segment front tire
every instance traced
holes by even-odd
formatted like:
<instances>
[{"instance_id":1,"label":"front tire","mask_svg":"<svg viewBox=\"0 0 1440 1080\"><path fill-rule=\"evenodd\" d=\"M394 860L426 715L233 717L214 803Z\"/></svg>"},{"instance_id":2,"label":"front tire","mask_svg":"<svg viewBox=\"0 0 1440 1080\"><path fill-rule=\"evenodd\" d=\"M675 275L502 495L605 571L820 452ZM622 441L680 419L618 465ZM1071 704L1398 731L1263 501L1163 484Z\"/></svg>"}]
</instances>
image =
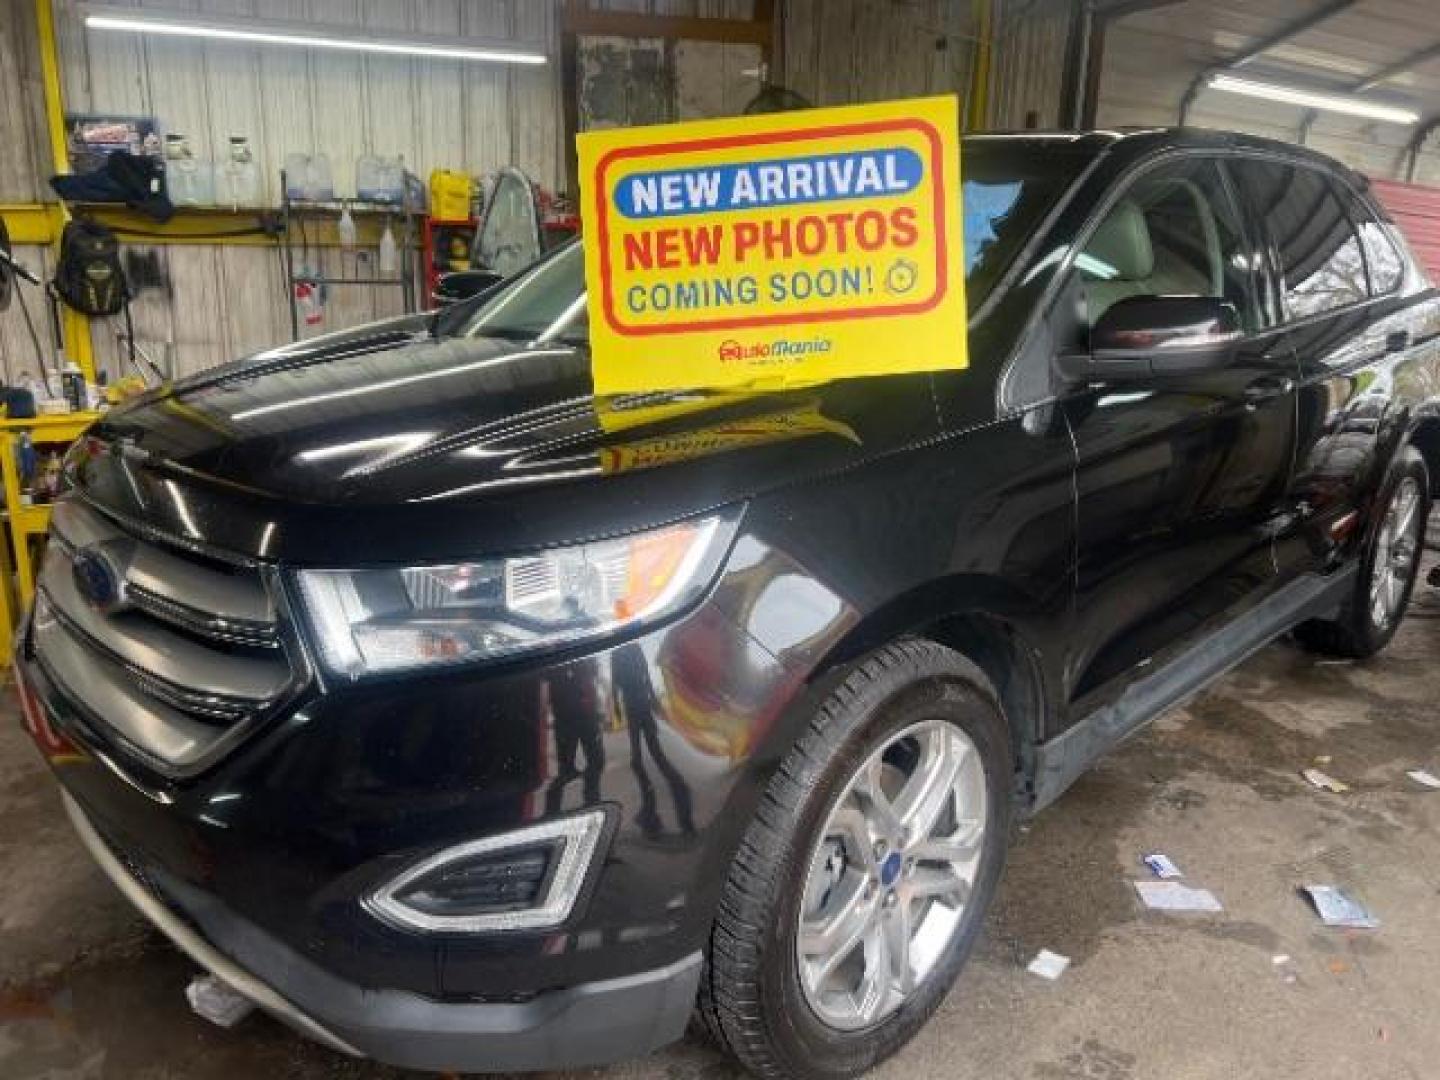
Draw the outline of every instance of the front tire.
<instances>
[{"instance_id":1,"label":"front tire","mask_svg":"<svg viewBox=\"0 0 1440 1080\"><path fill-rule=\"evenodd\" d=\"M1296 628L1295 637L1306 649L1327 655L1359 659L1367 658L1384 649L1396 632L1411 598L1423 550L1431 503L1428 473L1423 458L1412 446L1403 448L1389 470L1377 501L1380 516L1370 530L1363 553L1355 590L1336 619L1310 621Z\"/></svg>"},{"instance_id":2,"label":"front tire","mask_svg":"<svg viewBox=\"0 0 1440 1080\"><path fill-rule=\"evenodd\" d=\"M975 943L1003 866L1011 809L1012 765L1007 728L992 687L975 665L948 648L929 641L905 640L882 648L850 666L816 710L803 736L780 765L742 842L727 881L710 942L700 996L700 1013L712 1035L749 1070L763 1077L844 1079L865 1072L903 1046L925 1023L957 976Z\"/></svg>"}]
</instances>

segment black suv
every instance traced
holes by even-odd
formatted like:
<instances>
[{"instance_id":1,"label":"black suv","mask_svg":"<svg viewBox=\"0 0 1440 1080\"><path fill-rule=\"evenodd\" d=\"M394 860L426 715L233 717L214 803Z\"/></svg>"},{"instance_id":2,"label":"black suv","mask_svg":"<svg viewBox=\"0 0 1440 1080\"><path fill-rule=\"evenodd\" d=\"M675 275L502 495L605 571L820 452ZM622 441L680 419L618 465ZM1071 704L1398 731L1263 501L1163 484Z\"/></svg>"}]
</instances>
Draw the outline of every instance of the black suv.
<instances>
[{"instance_id":1,"label":"black suv","mask_svg":"<svg viewBox=\"0 0 1440 1080\"><path fill-rule=\"evenodd\" d=\"M411 1067L464 1070L569 1067L637 1055L680 1037L693 1012L746 1066L765 1076L851 1077L903 1046L950 988L981 930L1014 819L1054 801L1095 757L1286 630L1316 649L1362 658L1385 646L1403 613L1417 569L1440 444L1440 304L1358 175L1296 147L1222 133L1153 132L969 138L964 153L970 369L839 382L785 393L682 393L597 400L590 391L581 250L563 247L489 293L452 308L272 351L113 410L72 453L19 662L27 725L56 771L73 824L109 876L182 950L271 1013L330 1046Z\"/></svg>"}]
</instances>

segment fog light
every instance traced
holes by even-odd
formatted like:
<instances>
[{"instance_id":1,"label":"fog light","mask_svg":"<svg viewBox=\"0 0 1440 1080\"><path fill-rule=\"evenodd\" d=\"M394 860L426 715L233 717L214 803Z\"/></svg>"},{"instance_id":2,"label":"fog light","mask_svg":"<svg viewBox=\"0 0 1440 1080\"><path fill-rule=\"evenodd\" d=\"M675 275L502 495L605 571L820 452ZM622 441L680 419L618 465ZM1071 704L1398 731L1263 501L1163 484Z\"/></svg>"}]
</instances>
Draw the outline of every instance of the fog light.
<instances>
[{"instance_id":1,"label":"fog light","mask_svg":"<svg viewBox=\"0 0 1440 1080\"><path fill-rule=\"evenodd\" d=\"M558 925L570 916L584 884L605 824L605 811L597 810L450 847L415 864L366 900L367 909L386 921L405 928L425 931L466 933L545 928Z\"/></svg>"}]
</instances>

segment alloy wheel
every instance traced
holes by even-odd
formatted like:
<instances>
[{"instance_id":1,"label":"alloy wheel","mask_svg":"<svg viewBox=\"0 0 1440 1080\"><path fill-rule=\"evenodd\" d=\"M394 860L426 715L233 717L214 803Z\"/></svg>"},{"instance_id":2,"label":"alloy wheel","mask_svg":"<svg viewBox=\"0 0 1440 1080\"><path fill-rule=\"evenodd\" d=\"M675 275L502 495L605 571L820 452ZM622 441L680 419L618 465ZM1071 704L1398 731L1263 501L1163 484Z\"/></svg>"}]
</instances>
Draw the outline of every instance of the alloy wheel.
<instances>
[{"instance_id":1,"label":"alloy wheel","mask_svg":"<svg viewBox=\"0 0 1440 1080\"><path fill-rule=\"evenodd\" d=\"M824 1023L839 1030L856 1030L876 1025L900 1008L926 981L961 928L980 865L987 822L986 779L981 754L964 730L935 718L906 727L869 754L842 790L810 855L796 943L800 982L807 1004Z\"/></svg>"},{"instance_id":2,"label":"alloy wheel","mask_svg":"<svg viewBox=\"0 0 1440 1080\"><path fill-rule=\"evenodd\" d=\"M1413 575L1418 555L1422 522L1420 518L1421 493L1419 483L1414 477L1407 476L1396 487L1377 536L1370 588L1371 617L1376 627L1385 628L1401 614L1400 608Z\"/></svg>"}]
</instances>

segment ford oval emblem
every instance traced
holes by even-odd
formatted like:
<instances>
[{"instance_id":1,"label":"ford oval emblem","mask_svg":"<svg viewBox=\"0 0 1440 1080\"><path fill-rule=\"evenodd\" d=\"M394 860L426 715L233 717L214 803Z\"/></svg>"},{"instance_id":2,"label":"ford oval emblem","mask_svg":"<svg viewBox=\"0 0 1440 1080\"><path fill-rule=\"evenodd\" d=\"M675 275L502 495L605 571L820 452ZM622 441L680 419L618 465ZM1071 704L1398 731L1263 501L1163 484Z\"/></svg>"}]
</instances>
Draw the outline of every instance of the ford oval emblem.
<instances>
[{"instance_id":1,"label":"ford oval emblem","mask_svg":"<svg viewBox=\"0 0 1440 1080\"><path fill-rule=\"evenodd\" d=\"M72 565L72 578L79 593L92 607L102 612L111 612L122 606L124 601L123 579L107 557L95 549L81 549L74 554Z\"/></svg>"}]
</instances>

